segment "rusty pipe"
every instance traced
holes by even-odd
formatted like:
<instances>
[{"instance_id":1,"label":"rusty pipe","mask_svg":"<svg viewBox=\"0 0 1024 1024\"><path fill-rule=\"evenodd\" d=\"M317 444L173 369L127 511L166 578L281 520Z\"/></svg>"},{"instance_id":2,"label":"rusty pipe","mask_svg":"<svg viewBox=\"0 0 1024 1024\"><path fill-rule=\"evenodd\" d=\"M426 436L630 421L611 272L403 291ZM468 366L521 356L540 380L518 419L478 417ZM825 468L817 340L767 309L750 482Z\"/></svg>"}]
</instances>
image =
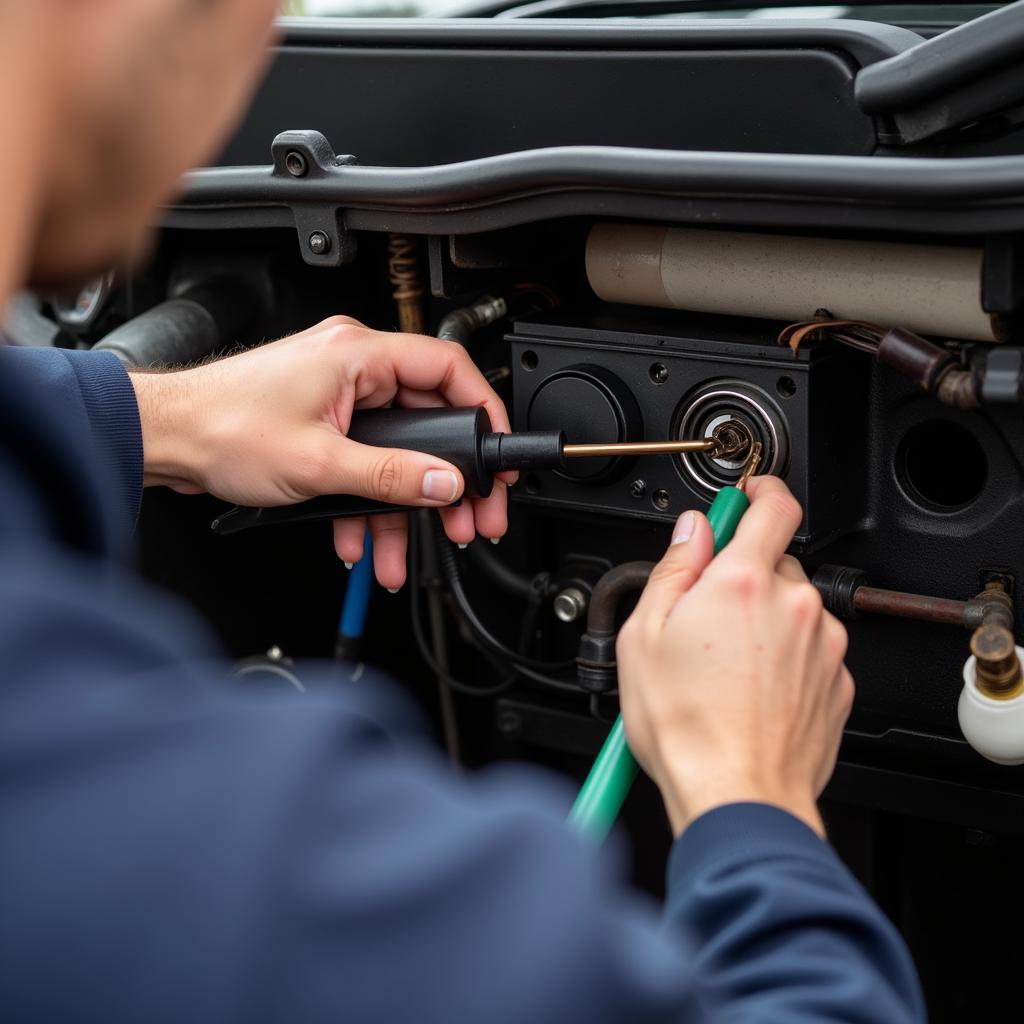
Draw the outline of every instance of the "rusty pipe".
<instances>
[{"instance_id":1,"label":"rusty pipe","mask_svg":"<svg viewBox=\"0 0 1024 1024\"><path fill-rule=\"evenodd\" d=\"M853 607L855 611L893 616L950 625L964 626L967 602L865 586L859 586L853 595Z\"/></svg>"},{"instance_id":2,"label":"rusty pipe","mask_svg":"<svg viewBox=\"0 0 1024 1024\"><path fill-rule=\"evenodd\" d=\"M616 651L616 617L619 604L626 595L644 588L654 567L654 562L636 561L617 566L603 575L594 587L589 605L586 631L581 638L577 666L577 675L580 686L592 693L607 692L614 687L617 674Z\"/></svg>"},{"instance_id":3,"label":"rusty pipe","mask_svg":"<svg viewBox=\"0 0 1024 1024\"><path fill-rule=\"evenodd\" d=\"M861 570L843 566L823 565L814 574L812 581L821 594L827 608L840 619L852 619L862 612L887 615L961 627L972 630L984 625L999 625L1012 631L1015 619L1012 599L998 582L989 583L984 590L967 601L962 601L872 587L868 583L866 574Z\"/></svg>"}]
</instances>

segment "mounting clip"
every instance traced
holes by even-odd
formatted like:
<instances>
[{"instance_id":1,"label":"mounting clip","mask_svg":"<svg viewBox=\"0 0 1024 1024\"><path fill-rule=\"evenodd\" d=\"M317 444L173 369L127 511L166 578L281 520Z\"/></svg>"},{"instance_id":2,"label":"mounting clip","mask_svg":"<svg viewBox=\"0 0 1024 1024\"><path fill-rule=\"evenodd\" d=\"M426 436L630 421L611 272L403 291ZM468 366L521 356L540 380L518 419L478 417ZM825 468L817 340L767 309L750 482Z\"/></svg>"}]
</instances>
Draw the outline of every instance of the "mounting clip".
<instances>
[{"instance_id":1,"label":"mounting clip","mask_svg":"<svg viewBox=\"0 0 1024 1024\"><path fill-rule=\"evenodd\" d=\"M307 265L322 267L338 267L354 261L356 254L356 238L344 225L339 209L333 203L311 201L290 203L299 237L300 250ZM293 180L322 181L339 167L357 164L356 157L349 155L337 156L324 134L313 130L291 130L278 134L272 143L273 177Z\"/></svg>"}]
</instances>

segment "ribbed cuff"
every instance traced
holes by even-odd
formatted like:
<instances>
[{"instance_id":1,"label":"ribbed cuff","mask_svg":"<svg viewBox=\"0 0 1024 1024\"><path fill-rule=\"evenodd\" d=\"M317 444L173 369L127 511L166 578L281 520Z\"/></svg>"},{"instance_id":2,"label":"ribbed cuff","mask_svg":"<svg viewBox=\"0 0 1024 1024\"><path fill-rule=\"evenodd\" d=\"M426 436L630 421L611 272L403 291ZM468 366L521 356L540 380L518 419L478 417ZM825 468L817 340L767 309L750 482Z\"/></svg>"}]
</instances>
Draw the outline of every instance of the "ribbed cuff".
<instances>
[{"instance_id":1,"label":"ribbed cuff","mask_svg":"<svg viewBox=\"0 0 1024 1024\"><path fill-rule=\"evenodd\" d=\"M114 354L109 352L61 350L70 363L77 377L97 450L104 460L118 490L121 525L126 535L133 531L140 507L143 487L144 457L140 416L134 388L126 370Z\"/></svg>"},{"instance_id":2,"label":"ribbed cuff","mask_svg":"<svg viewBox=\"0 0 1024 1024\"><path fill-rule=\"evenodd\" d=\"M713 809L695 820L674 843L667 866L668 895L685 891L697 877L712 867L719 868L728 863L752 862L779 856L796 857L818 861L834 861L835 855L831 847L806 824L786 811L768 804L747 802L731 804Z\"/></svg>"}]
</instances>

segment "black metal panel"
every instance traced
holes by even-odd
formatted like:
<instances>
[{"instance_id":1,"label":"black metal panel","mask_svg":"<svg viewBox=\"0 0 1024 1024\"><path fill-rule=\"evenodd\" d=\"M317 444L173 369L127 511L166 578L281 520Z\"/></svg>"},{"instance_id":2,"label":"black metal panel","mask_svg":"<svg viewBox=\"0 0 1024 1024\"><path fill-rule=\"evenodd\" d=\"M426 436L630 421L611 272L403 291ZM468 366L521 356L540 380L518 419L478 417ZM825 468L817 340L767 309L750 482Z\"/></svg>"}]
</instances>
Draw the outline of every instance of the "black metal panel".
<instances>
[{"instance_id":1,"label":"black metal panel","mask_svg":"<svg viewBox=\"0 0 1024 1024\"><path fill-rule=\"evenodd\" d=\"M853 102L853 78L859 67L919 40L914 35L882 27L877 38L863 28L830 33L821 26L769 26L724 33L719 22L714 33L702 27L609 33L594 25L576 33L504 31L505 26L477 27L471 35L449 29L448 34L377 31L368 41L347 27L310 37L308 30L282 49L240 132L219 161L230 166L264 161L268 139L281 131L309 126L326 134L340 151L356 154L362 163L401 166L454 161L524 149L571 144L793 153L864 154L875 148L874 124Z\"/></svg>"}]
</instances>

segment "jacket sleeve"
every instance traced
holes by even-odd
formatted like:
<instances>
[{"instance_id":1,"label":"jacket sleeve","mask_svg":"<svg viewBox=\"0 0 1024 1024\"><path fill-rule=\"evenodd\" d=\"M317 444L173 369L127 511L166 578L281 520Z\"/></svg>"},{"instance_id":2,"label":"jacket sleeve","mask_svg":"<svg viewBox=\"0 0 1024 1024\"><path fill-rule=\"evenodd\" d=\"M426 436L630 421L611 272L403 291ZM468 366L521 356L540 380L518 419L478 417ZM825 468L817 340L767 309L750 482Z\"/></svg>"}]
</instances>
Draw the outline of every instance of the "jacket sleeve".
<instances>
[{"instance_id":1,"label":"jacket sleeve","mask_svg":"<svg viewBox=\"0 0 1024 1024\"><path fill-rule=\"evenodd\" d=\"M115 506L112 510L116 527L126 535L133 530L140 506L143 486L143 450L141 426L136 398L128 373L113 353L47 348L0 348L0 360L10 360L22 381L46 404L50 420L69 440L67 447L76 455L80 454L84 438L93 455L91 462L99 477L99 486L104 497L112 496Z\"/></svg>"},{"instance_id":2,"label":"jacket sleeve","mask_svg":"<svg viewBox=\"0 0 1024 1024\"><path fill-rule=\"evenodd\" d=\"M822 843L780 812L757 806L726 807L695 823L674 849L667 919L622 883L613 850L594 850L564 826L569 794L553 777L507 768L459 778L403 724L385 680L327 674L307 679L307 694L242 689L226 680L205 638L181 609L126 578L98 573L91 560L8 549L0 576L0 650L6 681L0 692L0 817L11 824L0 847L5 910L0 922L0 1016L14 1020L325 1021L521 1024L667 1024L671 1022L902 1022L922 1019L912 968L895 934Z\"/></svg>"},{"instance_id":3,"label":"jacket sleeve","mask_svg":"<svg viewBox=\"0 0 1024 1024\"><path fill-rule=\"evenodd\" d=\"M849 1022L853 1024L889 1024L927 1019L914 965L900 936L826 843L806 825L780 809L763 804L737 804L716 809L695 821L674 845L668 868L667 925L690 939L696 954L693 965L705 983L709 1000L722 1007L722 1019L732 1022Z\"/></svg>"}]
</instances>

